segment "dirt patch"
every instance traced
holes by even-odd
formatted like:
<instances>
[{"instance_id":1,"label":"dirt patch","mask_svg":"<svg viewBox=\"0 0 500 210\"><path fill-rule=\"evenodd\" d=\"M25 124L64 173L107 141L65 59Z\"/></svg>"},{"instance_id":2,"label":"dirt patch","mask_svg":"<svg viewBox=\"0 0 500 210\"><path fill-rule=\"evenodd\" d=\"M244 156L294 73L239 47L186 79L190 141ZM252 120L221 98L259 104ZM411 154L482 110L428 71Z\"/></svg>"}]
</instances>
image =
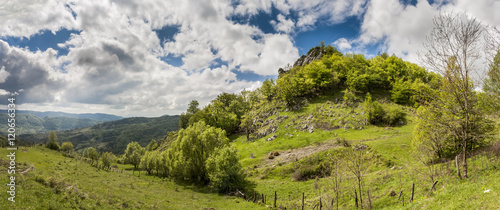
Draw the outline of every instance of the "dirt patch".
<instances>
[{"instance_id":1,"label":"dirt patch","mask_svg":"<svg viewBox=\"0 0 500 210\"><path fill-rule=\"evenodd\" d=\"M283 151L279 151L280 155L276 157L273 159L268 159L266 158L264 165L265 166L272 166L278 164L278 163L285 164L296 161L309 156L313 154L328 150L334 148L338 147L338 145L333 142L329 141L325 142L318 145L313 145L301 148L294 149Z\"/></svg>"}]
</instances>

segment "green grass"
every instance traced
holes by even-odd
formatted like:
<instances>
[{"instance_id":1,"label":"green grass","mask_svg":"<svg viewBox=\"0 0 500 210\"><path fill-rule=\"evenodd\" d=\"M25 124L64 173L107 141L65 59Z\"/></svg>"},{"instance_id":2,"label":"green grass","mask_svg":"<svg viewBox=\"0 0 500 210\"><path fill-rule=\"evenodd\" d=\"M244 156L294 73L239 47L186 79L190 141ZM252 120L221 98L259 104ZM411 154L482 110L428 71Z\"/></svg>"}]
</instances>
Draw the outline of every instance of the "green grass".
<instances>
[{"instance_id":1,"label":"green grass","mask_svg":"<svg viewBox=\"0 0 500 210\"><path fill-rule=\"evenodd\" d=\"M267 136L247 141L245 135L234 135L230 137L232 143L239 151L240 161L248 175L248 179L255 184L254 190L267 197L266 205L247 202L240 198L213 193L209 188L184 185L157 177L147 175L144 171L139 178L137 172L132 174L132 166L117 164L118 169L124 173L100 171L84 162L73 158L64 157L59 153L40 147L20 148L17 158L21 171L33 164L37 167L24 175L18 174L18 192L15 205L7 202L7 193L0 201L0 209L61 209L72 208L95 209L144 208L149 209L262 209L272 205L275 191L278 197L277 205L291 209L299 209L304 192L306 209L311 209L322 199L324 209L330 209L335 193L333 189L333 176L323 176L303 181L293 181L292 176L299 169L328 163L332 154L339 152L343 148L342 139L353 145L367 145L372 156L371 165L364 177L363 199L365 208L367 204L367 190L369 190L372 207L378 209L500 209L500 158L492 155L481 154L469 159L469 179L461 180L456 177L456 170L451 162L446 162L435 165L438 183L434 191L429 193L432 182L426 172L428 167L418 161L411 149L415 121L410 111L408 125L393 127L377 126L362 124L366 117L361 107L350 108L334 102L338 95L317 98L298 111L282 111L277 116L289 116L284 120L276 124L278 129ZM340 200L340 209L355 209L353 195L357 183L353 174L347 169L343 167ZM318 149L298 158L286 160L282 159L288 151L305 151L308 147ZM5 163L2 161L1 176L5 183L8 179ZM314 133L299 129L305 124L314 125ZM268 153L278 151L283 155L268 161ZM414 202L408 203L412 184L415 184ZM1 149L0 158L6 159L7 150ZM275 114L263 120L278 119ZM403 189L402 199L398 201L398 194ZM277 138L271 141L266 140L276 134ZM326 130L320 129L316 125L325 125ZM351 129L360 125L362 129ZM338 120L343 120L342 127ZM390 196L392 190L396 195ZM322 149L326 145L330 147Z\"/></svg>"},{"instance_id":2,"label":"green grass","mask_svg":"<svg viewBox=\"0 0 500 210\"><path fill-rule=\"evenodd\" d=\"M128 169L123 173L109 172L97 169L82 161L73 158L63 157L61 153L49 150L42 147L29 147L18 150L16 158L18 165L23 165L19 172L31 164L35 164L35 170L28 172L23 175L17 174L16 204L7 201L7 194L3 193L3 197L0 201L0 209L66 209L70 208L99 209L143 208L150 209L201 209L205 208L226 209L255 209L264 208L264 206L247 202L240 198L229 196L221 196L212 192L207 188L179 184L153 176L148 176L144 171L139 178L138 173L132 174ZM2 166L1 176L3 182L7 183L8 176L5 166ZM0 149L1 159L6 159L7 149Z\"/></svg>"}]
</instances>

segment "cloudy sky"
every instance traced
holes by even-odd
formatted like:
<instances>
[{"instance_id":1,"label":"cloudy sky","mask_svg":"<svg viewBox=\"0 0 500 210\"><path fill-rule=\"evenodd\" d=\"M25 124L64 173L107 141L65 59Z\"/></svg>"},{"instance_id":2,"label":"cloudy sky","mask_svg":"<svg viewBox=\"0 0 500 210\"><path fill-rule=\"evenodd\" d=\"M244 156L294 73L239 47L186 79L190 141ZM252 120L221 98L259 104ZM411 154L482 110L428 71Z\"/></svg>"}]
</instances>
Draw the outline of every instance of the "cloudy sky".
<instances>
[{"instance_id":1,"label":"cloudy sky","mask_svg":"<svg viewBox=\"0 0 500 210\"><path fill-rule=\"evenodd\" d=\"M364 53L368 58L380 52L388 52L413 62L418 62L417 52L432 28L432 18L441 11L466 12L487 25L500 26L500 1L496 0L398 0L180 0L0 0L0 103L4 109L10 94L16 94L18 109L45 111L60 111L76 113L108 113L123 116L158 116L166 114L179 114L185 110L190 100L197 99L203 106L221 92L238 92L244 89L256 89L265 78L276 78L278 68L294 62L297 58L322 41L335 46L343 52Z\"/></svg>"}]
</instances>

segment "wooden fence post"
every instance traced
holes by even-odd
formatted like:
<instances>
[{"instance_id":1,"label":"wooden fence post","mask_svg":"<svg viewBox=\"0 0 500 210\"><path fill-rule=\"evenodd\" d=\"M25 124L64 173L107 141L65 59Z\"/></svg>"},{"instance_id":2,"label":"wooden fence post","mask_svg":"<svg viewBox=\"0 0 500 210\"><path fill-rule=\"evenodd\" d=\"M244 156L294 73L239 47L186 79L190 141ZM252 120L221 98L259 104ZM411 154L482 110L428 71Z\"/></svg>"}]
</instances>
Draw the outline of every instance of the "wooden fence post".
<instances>
[{"instance_id":1,"label":"wooden fence post","mask_svg":"<svg viewBox=\"0 0 500 210\"><path fill-rule=\"evenodd\" d=\"M277 193L275 190L274 201L273 207L276 208L277 206L276 207L277 199Z\"/></svg>"},{"instance_id":2,"label":"wooden fence post","mask_svg":"<svg viewBox=\"0 0 500 210\"><path fill-rule=\"evenodd\" d=\"M305 195L303 191L302 202L302 210L304 210L304 201Z\"/></svg>"},{"instance_id":3,"label":"wooden fence post","mask_svg":"<svg viewBox=\"0 0 500 210\"><path fill-rule=\"evenodd\" d=\"M264 195L262 192L262 203L265 204Z\"/></svg>"},{"instance_id":4,"label":"wooden fence post","mask_svg":"<svg viewBox=\"0 0 500 210\"><path fill-rule=\"evenodd\" d=\"M416 184L412 183L411 195L410 200L410 204L413 200L414 196L414 189L415 185Z\"/></svg>"}]
</instances>

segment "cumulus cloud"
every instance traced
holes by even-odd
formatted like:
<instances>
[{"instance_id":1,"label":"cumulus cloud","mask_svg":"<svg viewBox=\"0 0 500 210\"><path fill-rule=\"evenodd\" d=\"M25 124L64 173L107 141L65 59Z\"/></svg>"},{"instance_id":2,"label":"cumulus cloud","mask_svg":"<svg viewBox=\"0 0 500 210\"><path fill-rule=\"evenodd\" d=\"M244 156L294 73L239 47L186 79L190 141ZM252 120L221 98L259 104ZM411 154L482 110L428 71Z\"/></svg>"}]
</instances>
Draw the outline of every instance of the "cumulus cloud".
<instances>
[{"instance_id":1,"label":"cumulus cloud","mask_svg":"<svg viewBox=\"0 0 500 210\"><path fill-rule=\"evenodd\" d=\"M292 32L293 32L294 26L295 24L293 20L287 18L281 14L280 13L277 17L277 23L274 19L270 22L273 26L276 31L283 32L289 34Z\"/></svg>"},{"instance_id":2,"label":"cumulus cloud","mask_svg":"<svg viewBox=\"0 0 500 210\"><path fill-rule=\"evenodd\" d=\"M0 40L0 65L3 71L0 72L3 82L0 83L0 89L1 89L10 93L23 92L18 98L19 103L46 103L54 100L55 93L63 88L66 82L57 77L51 67L58 62L55 59L56 52L50 48L44 52L38 51L34 53L21 49L11 47L5 42ZM0 96L0 100L6 101L6 98Z\"/></svg>"},{"instance_id":3,"label":"cumulus cloud","mask_svg":"<svg viewBox=\"0 0 500 210\"><path fill-rule=\"evenodd\" d=\"M464 12L476 18L484 24L495 25L500 25L500 19L495 18L495 5L494 0L489 0L472 2L464 0L460 0L449 2L435 2L431 4L427 1L421 0L415 5L403 5L399 0L371 0L369 4L361 26L361 35L354 42L360 46L381 43L380 50L396 55L410 61L419 63L418 52L423 50L423 44L426 40L426 36L430 33L433 28L433 18L441 12Z\"/></svg>"},{"instance_id":4,"label":"cumulus cloud","mask_svg":"<svg viewBox=\"0 0 500 210\"><path fill-rule=\"evenodd\" d=\"M35 34L41 30L48 30L55 32L62 28L73 29L77 26L71 10L67 5L72 3L70 1L44 0L45 1L27 0L20 0L18 1L3 1L0 7L0 24L2 28L0 31L0 36L8 36L29 37L34 34Z\"/></svg>"},{"instance_id":5,"label":"cumulus cloud","mask_svg":"<svg viewBox=\"0 0 500 210\"><path fill-rule=\"evenodd\" d=\"M341 38L337 40L332 44L336 46L337 46L339 50L344 51L349 51L352 47L350 43L347 39L343 38Z\"/></svg>"}]
</instances>

